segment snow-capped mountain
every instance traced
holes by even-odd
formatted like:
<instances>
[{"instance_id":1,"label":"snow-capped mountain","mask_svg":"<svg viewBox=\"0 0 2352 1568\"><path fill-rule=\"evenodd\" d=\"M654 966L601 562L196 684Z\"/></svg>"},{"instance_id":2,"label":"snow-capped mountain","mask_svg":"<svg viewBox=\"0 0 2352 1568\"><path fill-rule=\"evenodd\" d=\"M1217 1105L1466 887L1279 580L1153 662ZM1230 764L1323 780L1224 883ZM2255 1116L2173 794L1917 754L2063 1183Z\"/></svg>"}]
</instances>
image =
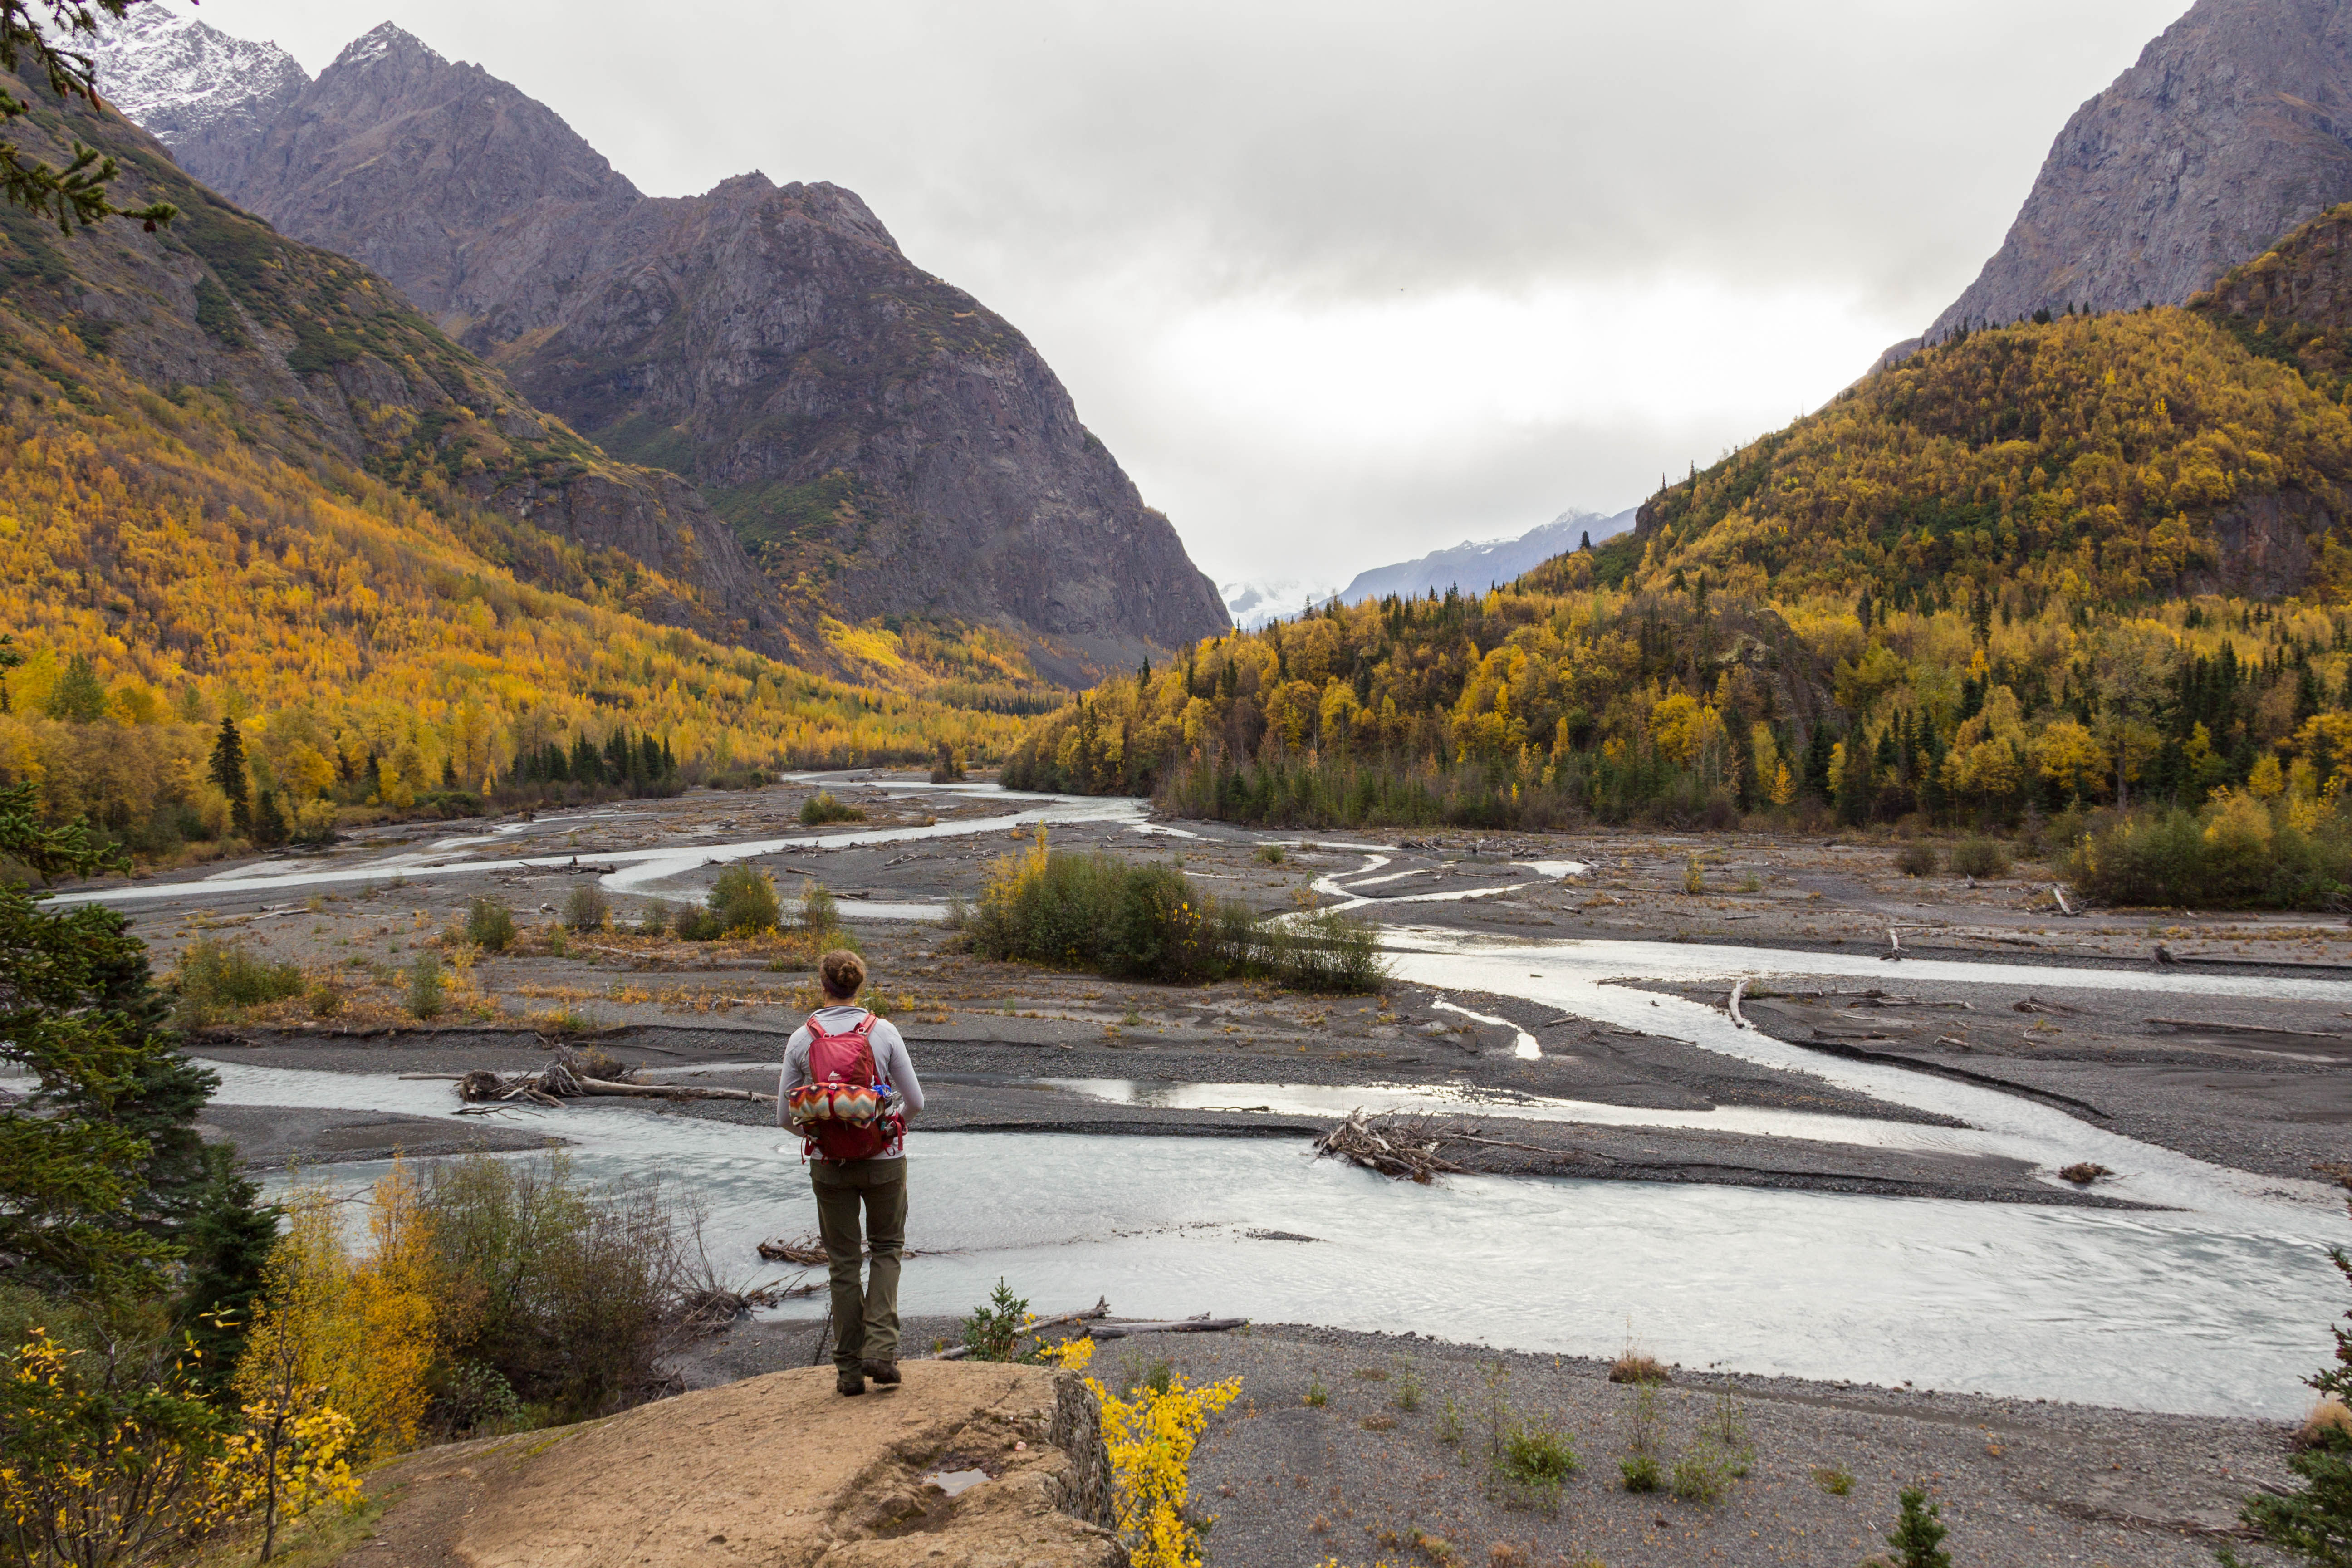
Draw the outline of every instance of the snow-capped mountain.
<instances>
[{"instance_id":1,"label":"snow-capped mountain","mask_svg":"<svg viewBox=\"0 0 2352 1568\"><path fill-rule=\"evenodd\" d=\"M1586 536L1596 545L1633 527L1637 508L1612 515L1573 509L1517 538L1463 543L1412 561L1371 569L1358 574L1339 595L1343 603L1353 604L1369 597L1423 595L1456 586L1466 593L1480 593L1515 579L1547 560L1576 549Z\"/></svg>"},{"instance_id":2,"label":"snow-capped mountain","mask_svg":"<svg viewBox=\"0 0 2352 1568\"><path fill-rule=\"evenodd\" d=\"M100 93L119 110L171 147L177 163L200 180L217 184L212 166L226 151L240 161L245 148L309 83L310 78L291 55L273 42L240 39L152 0L132 6L121 20L106 22L91 49Z\"/></svg>"},{"instance_id":3,"label":"snow-capped mountain","mask_svg":"<svg viewBox=\"0 0 2352 1568\"><path fill-rule=\"evenodd\" d=\"M1244 630L1255 630L1279 617L1297 616L1308 602L1319 605L1330 597L1334 590L1329 583L1311 584L1297 578L1240 580L1220 584L1219 594L1235 624Z\"/></svg>"}]
</instances>

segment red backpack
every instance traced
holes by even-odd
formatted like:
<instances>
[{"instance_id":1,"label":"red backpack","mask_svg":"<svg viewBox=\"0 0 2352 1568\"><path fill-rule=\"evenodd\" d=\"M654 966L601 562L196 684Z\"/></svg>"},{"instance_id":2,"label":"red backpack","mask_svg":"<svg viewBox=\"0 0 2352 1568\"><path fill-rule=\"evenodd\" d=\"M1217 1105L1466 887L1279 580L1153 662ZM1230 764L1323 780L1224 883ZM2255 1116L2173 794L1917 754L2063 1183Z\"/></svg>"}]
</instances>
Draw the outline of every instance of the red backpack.
<instances>
[{"instance_id":1,"label":"red backpack","mask_svg":"<svg viewBox=\"0 0 2352 1568\"><path fill-rule=\"evenodd\" d=\"M877 1113L887 1086L881 1083L869 1037L877 1017L867 1011L856 1026L837 1033L830 1032L812 1015L805 1022L811 1035L809 1060L810 1083L791 1092L793 1120L803 1129L805 1155L814 1154L836 1163L872 1159L904 1134L903 1118Z\"/></svg>"}]
</instances>

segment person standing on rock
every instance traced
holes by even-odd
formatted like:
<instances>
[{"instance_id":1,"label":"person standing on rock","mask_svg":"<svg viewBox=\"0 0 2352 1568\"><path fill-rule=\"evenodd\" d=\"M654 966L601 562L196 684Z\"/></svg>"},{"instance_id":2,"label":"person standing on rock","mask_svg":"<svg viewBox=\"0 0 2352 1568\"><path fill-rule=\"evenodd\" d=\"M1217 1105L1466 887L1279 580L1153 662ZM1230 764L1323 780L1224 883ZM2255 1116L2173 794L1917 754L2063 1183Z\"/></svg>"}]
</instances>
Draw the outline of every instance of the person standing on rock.
<instances>
[{"instance_id":1,"label":"person standing on rock","mask_svg":"<svg viewBox=\"0 0 2352 1568\"><path fill-rule=\"evenodd\" d=\"M777 1097L778 1122L802 1131L829 1269L837 1388L845 1396L864 1394L866 1378L885 1386L899 1384L898 1290L908 1202L904 1121L923 1109L923 1094L902 1037L895 1026L854 1001L867 978L865 963L855 952L836 949L819 960L819 978L824 1002L789 1040ZM870 1252L870 1267L861 1288L860 1256Z\"/></svg>"}]
</instances>

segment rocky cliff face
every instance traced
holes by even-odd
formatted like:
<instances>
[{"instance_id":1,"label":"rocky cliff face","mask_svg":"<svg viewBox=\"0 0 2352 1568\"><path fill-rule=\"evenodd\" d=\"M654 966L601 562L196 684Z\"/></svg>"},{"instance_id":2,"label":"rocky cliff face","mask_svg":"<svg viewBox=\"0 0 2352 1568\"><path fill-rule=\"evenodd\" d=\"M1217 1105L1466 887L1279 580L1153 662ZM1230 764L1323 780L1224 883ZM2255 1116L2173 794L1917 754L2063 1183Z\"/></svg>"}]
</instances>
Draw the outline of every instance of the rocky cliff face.
<instances>
[{"instance_id":1,"label":"rocky cliff face","mask_svg":"<svg viewBox=\"0 0 2352 1568\"><path fill-rule=\"evenodd\" d=\"M473 66L451 62L389 25L363 37L279 112L222 179L224 191L286 232L380 269L464 344L495 362L525 395L621 457L670 468L696 482L780 590L851 619L887 614L1017 623L1110 661L1144 644L1168 647L1225 629L1224 610L1171 527L1078 419L1066 391L1022 334L971 297L913 266L865 204L845 189L740 175L696 198L646 198L546 107Z\"/></svg>"},{"instance_id":2,"label":"rocky cliff face","mask_svg":"<svg viewBox=\"0 0 2352 1568\"><path fill-rule=\"evenodd\" d=\"M2083 106L2061 132L2001 248L1927 333L1931 340L1958 324L2004 323L2043 308L2129 309L2146 302L2180 303L2323 209L2352 197L2352 7L2340 0L2200 0L2106 90Z\"/></svg>"}]
</instances>

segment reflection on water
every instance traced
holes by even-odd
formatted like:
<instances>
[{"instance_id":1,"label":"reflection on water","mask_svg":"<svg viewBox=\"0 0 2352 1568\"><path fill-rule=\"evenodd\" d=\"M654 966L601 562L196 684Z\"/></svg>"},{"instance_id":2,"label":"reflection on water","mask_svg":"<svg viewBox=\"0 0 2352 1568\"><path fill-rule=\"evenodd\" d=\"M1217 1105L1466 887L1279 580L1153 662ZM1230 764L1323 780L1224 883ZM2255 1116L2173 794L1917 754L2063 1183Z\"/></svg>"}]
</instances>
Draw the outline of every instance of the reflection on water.
<instances>
[{"instance_id":1,"label":"reflection on water","mask_svg":"<svg viewBox=\"0 0 2352 1568\"><path fill-rule=\"evenodd\" d=\"M1622 1340L1627 1320L1656 1354L1692 1364L2201 1412L2299 1414L2307 1396L2296 1379L2324 1360L2336 1290L2315 1226L2227 1224L2210 1215L2131 1213L1653 1184L1455 1176L1427 1189L1308 1157L1297 1144L1262 1140L917 1133L909 1245L945 1253L908 1264L901 1296L908 1312L966 1312L1003 1276L1044 1310L1084 1304L1105 1293L1122 1312L1235 1314L1593 1354ZM758 1238L814 1229L814 1210L794 1143L770 1128L697 1121L626 1106L501 1118L572 1137L583 1172L613 1179L660 1172L706 1202L715 1257L751 1276ZM445 1115L456 1105L447 1085L224 1064L227 1103L337 1105ZM1313 1236L1318 1246L1252 1242L1257 1227ZM329 1169L339 1184L372 1181L378 1166ZM2275 1205L2271 1218L2308 1220L2308 1211Z\"/></svg>"}]
</instances>

